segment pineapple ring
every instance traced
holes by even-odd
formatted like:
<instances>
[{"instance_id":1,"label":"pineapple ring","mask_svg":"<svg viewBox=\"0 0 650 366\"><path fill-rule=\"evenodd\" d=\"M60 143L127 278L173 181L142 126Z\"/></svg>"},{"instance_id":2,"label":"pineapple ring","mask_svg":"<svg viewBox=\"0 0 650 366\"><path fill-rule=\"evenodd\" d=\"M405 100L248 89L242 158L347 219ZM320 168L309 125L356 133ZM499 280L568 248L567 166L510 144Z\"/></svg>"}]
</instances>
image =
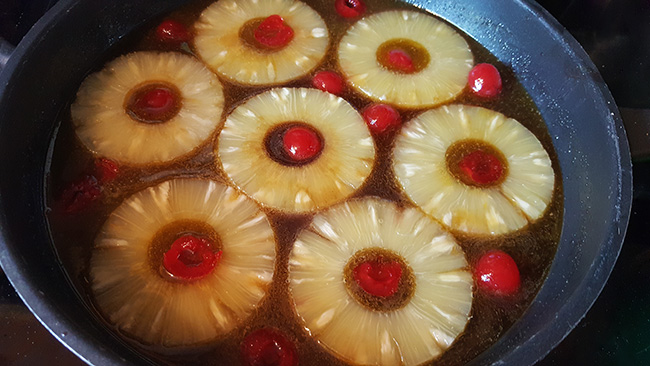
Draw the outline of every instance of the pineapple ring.
<instances>
[{"instance_id":1,"label":"pineapple ring","mask_svg":"<svg viewBox=\"0 0 650 366\"><path fill-rule=\"evenodd\" d=\"M407 108L419 108L433 106L449 100L460 94L467 84L467 79L473 64L473 56L467 42L454 29L429 15L411 11L387 11L361 19L348 30L339 44L339 64L349 84L372 99L395 104ZM377 51L385 42L396 39L413 41L427 51L430 57L428 64L418 71L408 74L394 72L381 65L377 59Z\"/></svg>"},{"instance_id":2,"label":"pineapple ring","mask_svg":"<svg viewBox=\"0 0 650 366\"><path fill-rule=\"evenodd\" d=\"M395 203L377 198L364 198L348 201L315 216L311 225L298 235L289 259L290 294L300 320L314 338L344 361L361 365L416 365L438 356L451 345L467 324L472 303L473 280L463 251L451 235L432 219L414 208L399 209ZM412 269L415 276L415 288L412 298L401 308L390 311L374 311L360 304L348 291L344 282L344 269L349 260L358 252L370 248L381 248L389 250L402 257Z\"/></svg>"},{"instance_id":3,"label":"pineapple ring","mask_svg":"<svg viewBox=\"0 0 650 366\"><path fill-rule=\"evenodd\" d=\"M234 189L213 181L194 179L179 179L164 182L135 194L122 203L108 218L96 239L90 264L91 285L98 307L120 331L131 335L145 343L173 347L201 344L225 334L244 320L254 309L263 297L273 275L275 256L275 243L273 231L266 217L254 202ZM192 220L206 223L220 235L223 253L221 261L207 277L191 283L171 282L153 269L148 257L151 243L156 233L168 224L180 220Z\"/></svg>"},{"instance_id":4,"label":"pineapple ring","mask_svg":"<svg viewBox=\"0 0 650 366\"><path fill-rule=\"evenodd\" d=\"M223 168L235 185L239 187L250 196L265 205L284 210L295 211L308 211L328 206L352 194L365 180L371 172L375 156L374 142L363 119L355 109L342 98L316 89L298 88L278 88L255 96L236 108L227 118L219 137L217 150ZM300 121L316 129L323 138L323 149L317 159L303 166L289 166L281 164L268 155L264 141L267 132L284 122Z\"/></svg>"},{"instance_id":5,"label":"pineapple ring","mask_svg":"<svg viewBox=\"0 0 650 366\"><path fill-rule=\"evenodd\" d=\"M485 108L463 105L449 105L423 113L409 122L397 137L394 150L394 168L397 178L406 194L425 211L452 229L477 234L501 234L517 230L540 217L550 202L554 187L554 173L549 156L537 138L519 122L500 113ZM456 142L466 139L474 139L484 141L501 151L507 162L508 172L504 180L496 186L481 188L464 184L450 173L445 161L448 148Z\"/></svg>"},{"instance_id":6,"label":"pineapple ring","mask_svg":"<svg viewBox=\"0 0 650 366\"><path fill-rule=\"evenodd\" d=\"M106 65L104 69L87 77L80 86L76 100L71 107L71 115L77 136L89 150L118 162L138 165L165 162L189 153L207 139L215 130L223 111L224 99L222 87L217 77L198 61L189 56L176 53L137 52L117 58ZM162 123L145 123L134 120L125 109L125 101L131 91L138 87L151 82L161 82L173 85L180 91L181 107L174 117Z\"/></svg>"},{"instance_id":7,"label":"pineapple ring","mask_svg":"<svg viewBox=\"0 0 650 366\"><path fill-rule=\"evenodd\" d=\"M315 68L324 57L329 44L329 34L326 24L316 12L304 3L293 0L220 0L205 9L195 25L196 35L194 43L198 55L211 68L226 78L244 84L260 85L281 83L305 75ZM294 37L288 45L274 52L261 52L245 44L240 37L240 29L250 20L267 17L274 14L280 15L294 31Z\"/></svg>"}]
</instances>

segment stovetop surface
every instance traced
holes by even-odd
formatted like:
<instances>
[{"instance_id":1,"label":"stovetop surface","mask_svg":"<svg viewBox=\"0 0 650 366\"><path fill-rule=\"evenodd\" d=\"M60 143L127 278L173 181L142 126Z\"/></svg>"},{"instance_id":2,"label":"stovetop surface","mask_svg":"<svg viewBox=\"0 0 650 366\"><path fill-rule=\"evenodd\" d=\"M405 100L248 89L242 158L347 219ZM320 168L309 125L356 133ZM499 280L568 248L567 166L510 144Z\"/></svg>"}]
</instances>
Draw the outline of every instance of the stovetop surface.
<instances>
[{"instance_id":1,"label":"stovetop surface","mask_svg":"<svg viewBox=\"0 0 650 366\"><path fill-rule=\"evenodd\" d=\"M650 221L650 160L634 160L634 197L628 230L621 254L609 280L602 293L586 316L561 344L540 362L538 366L570 365L650 365L650 230L646 229ZM619 107L639 109L650 111L650 0L539 0L538 2L556 17L585 48L606 81ZM85 364L61 345L43 328L22 303L4 275L0 272L0 364L9 366L56 365L76 366ZM1 0L0 5L0 37L16 44L45 10L52 6L57 0Z\"/></svg>"}]
</instances>

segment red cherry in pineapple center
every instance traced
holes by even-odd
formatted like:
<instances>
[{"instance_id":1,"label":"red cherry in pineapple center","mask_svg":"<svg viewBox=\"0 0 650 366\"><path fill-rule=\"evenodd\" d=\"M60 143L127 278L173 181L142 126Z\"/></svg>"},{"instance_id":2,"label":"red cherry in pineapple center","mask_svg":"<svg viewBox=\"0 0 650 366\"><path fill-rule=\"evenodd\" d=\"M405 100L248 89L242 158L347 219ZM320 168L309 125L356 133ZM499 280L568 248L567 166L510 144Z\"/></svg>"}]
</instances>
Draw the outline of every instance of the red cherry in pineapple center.
<instances>
[{"instance_id":1,"label":"red cherry in pineapple center","mask_svg":"<svg viewBox=\"0 0 650 366\"><path fill-rule=\"evenodd\" d=\"M135 108L150 114L155 114L159 115L168 112L172 107L175 101L175 97L172 91L166 88L156 88L143 93L138 96L134 105Z\"/></svg>"},{"instance_id":2,"label":"red cherry in pineapple center","mask_svg":"<svg viewBox=\"0 0 650 366\"><path fill-rule=\"evenodd\" d=\"M394 70L399 71L405 73L411 73L415 71L415 68L413 58L407 52L399 48L388 51L388 63Z\"/></svg>"},{"instance_id":3,"label":"red cherry in pineapple center","mask_svg":"<svg viewBox=\"0 0 650 366\"><path fill-rule=\"evenodd\" d=\"M483 255L476 264L474 272L474 276L481 290L493 295L505 296L514 294L520 289L520 275L517 264L511 256L500 250L491 250Z\"/></svg>"},{"instance_id":4,"label":"red cherry in pineapple center","mask_svg":"<svg viewBox=\"0 0 650 366\"><path fill-rule=\"evenodd\" d=\"M466 155L460 160L459 165L460 170L474 183L478 185L489 185L498 182L503 176L505 169L503 164L499 158L491 153L480 150L476 150Z\"/></svg>"},{"instance_id":5,"label":"red cherry in pineapple center","mask_svg":"<svg viewBox=\"0 0 650 366\"><path fill-rule=\"evenodd\" d=\"M241 355L243 362L242 364L246 366L296 366L298 363L295 347L283 334L274 329L266 328L259 329L249 334L243 341L241 345Z\"/></svg>"},{"instance_id":6,"label":"red cherry in pineapple center","mask_svg":"<svg viewBox=\"0 0 650 366\"><path fill-rule=\"evenodd\" d=\"M282 142L284 151L290 159L296 162L305 162L313 160L322 150L322 142L317 132L306 126L295 126L287 129L282 138Z\"/></svg>"},{"instance_id":7,"label":"red cherry in pineapple center","mask_svg":"<svg viewBox=\"0 0 650 366\"><path fill-rule=\"evenodd\" d=\"M170 119L176 115L180 109L180 93L174 87L161 84L150 84L136 90L130 95L125 108L131 117L141 122L154 123L164 122Z\"/></svg>"},{"instance_id":8,"label":"red cherry in pineapple center","mask_svg":"<svg viewBox=\"0 0 650 366\"><path fill-rule=\"evenodd\" d=\"M386 262L375 260L360 263L354 268L353 275L355 280L360 287L370 295L381 297L388 297L396 293L399 288L399 283L402 276L402 267L400 263L396 261Z\"/></svg>"},{"instance_id":9,"label":"red cherry in pineapple center","mask_svg":"<svg viewBox=\"0 0 650 366\"><path fill-rule=\"evenodd\" d=\"M255 40L261 48L274 49L279 49L288 45L294 37L294 31L284 20L280 15L275 14L264 19L255 29L253 35Z\"/></svg>"},{"instance_id":10,"label":"red cherry in pineapple center","mask_svg":"<svg viewBox=\"0 0 650 366\"><path fill-rule=\"evenodd\" d=\"M208 239L191 235L184 235L174 241L170 249L164 254L163 261L163 266L168 273L175 278L186 280L197 280L205 277L213 271L221 257L223 251L213 252L214 244Z\"/></svg>"},{"instance_id":11,"label":"red cherry in pineapple center","mask_svg":"<svg viewBox=\"0 0 650 366\"><path fill-rule=\"evenodd\" d=\"M377 62L386 69L393 72L401 74L411 74L419 72L425 69L429 64L431 60L431 56L428 51L423 45L408 38L395 38L382 43L377 47L376 54Z\"/></svg>"}]
</instances>

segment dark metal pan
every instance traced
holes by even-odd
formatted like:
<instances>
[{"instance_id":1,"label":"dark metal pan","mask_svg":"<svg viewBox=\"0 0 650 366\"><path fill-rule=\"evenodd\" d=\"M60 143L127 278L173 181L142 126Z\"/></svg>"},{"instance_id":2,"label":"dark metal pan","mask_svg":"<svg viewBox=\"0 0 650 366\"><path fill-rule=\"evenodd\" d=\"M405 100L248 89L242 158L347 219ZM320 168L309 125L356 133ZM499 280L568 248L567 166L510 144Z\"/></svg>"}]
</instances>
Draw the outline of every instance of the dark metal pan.
<instances>
[{"instance_id":1,"label":"dark metal pan","mask_svg":"<svg viewBox=\"0 0 650 366\"><path fill-rule=\"evenodd\" d=\"M585 314L602 289L617 258L625 232L631 204L631 161L625 133L613 100L598 72L578 43L539 4L524 0L498 0L486 2L470 0L408 0L454 24L482 44L505 64L510 65L539 108L548 126L561 166L565 197L563 230L557 254L543 287L526 313L499 341L472 361L471 365L529 365L539 360L564 338ZM107 51L123 37L149 20L182 4L184 0L140 0L136 2L61 0L38 22L17 47L0 75L0 261L5 272L25 303L50 332L81 358L93 365L148 364L147 360L105 331L86 309L67 280L54 252L46 221L44 184L50 141L57 128L57 116L73 96L83 77L105 57Z\"/></svg>"}]
</instances>

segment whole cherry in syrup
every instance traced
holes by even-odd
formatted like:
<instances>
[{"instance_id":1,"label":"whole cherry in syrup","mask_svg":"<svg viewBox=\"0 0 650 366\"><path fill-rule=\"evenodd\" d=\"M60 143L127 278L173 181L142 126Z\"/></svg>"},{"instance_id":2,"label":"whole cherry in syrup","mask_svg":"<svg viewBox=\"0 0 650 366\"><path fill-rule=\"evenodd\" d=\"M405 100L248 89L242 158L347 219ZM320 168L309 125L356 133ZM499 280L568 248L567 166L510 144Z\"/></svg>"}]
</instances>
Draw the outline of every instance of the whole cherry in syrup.
<instances>
[{"instance_id":1,"label":"whole cherry in syrup","mask_svg":"<svg viewBox=\"0 0 650 366\"><path fill-rule=\"evenodd\" d=\"M328 92L332 94L339 95L343 92L345 85L342 77L337 73L333 71L320 71L315 74L312 80L312 85L316 88L323 91Z\"/></svg>"},{"instance_id":2,"label":"whole cherry in syrup","mask_svg":"<svg viewBox=\"0 0 650 366\"><path fill-rule=\"evenodd\" d=\"M496 67L491 64L485 63L479 63L470 72L468 79L469 86L473 93L481 97L488 98L496 97L501 93L502 87L502 82L500 74Z\"/></svg>"},{"instance_id":3,"label":"whole cherry in syrup","mask_svg":"<svg viewBox=\"0 0 650 366\"><path fill-rule=\"evenodd\" d=\"M491 250L486 253L480 258L475 267L474 276L480 290L492 295L503 296L513 295L518 292L521 283L519 270L517 265L513 258L502 250Z\"/></svg>"},{"instance_id":4,"label":"whole cherry in syrup","mask_svg":"<svg viewBox=\"0 0 650 366\"><path fill-rule=\"evenodd\" d=\"M268 328L263 328L254 331L246 336L242 343L240 348L242 363L243 366L294 366L298 365L298 359L295 346L286 336L276 329Z\"/></svg>"},{"instance_id":5,"label":"whole cherry in syrup","mask_svg":"<svg viewBox=\"0 0 650 366\"><path fill-rule=\"evenodd\" d=\"M338 14L345 18L354 18L362 16L366 12L366 7L365 3L361 0L335 0L335 8Z\"/></svg>"},{"instance_id":6,"label":"whole cherry in syrup","mask_svg":"<svg viewBox=\"0 0 650 366\"><path fill-rule=\"evenodd\" d=\"M167 19L162 21L156 29L156 35L159 41L170 44L180 44L184 42L189 42L191 39L191 34L185 25L175 20L171 19Z\"/></svg>"},{"instance_id":7,"label":"whole cherry in syrup","mask_svg":"<svg viewBox=\"0 0 650 366\"><path fill-rule=\"evenodd\" d=\"M380 134L398 128L401 124L401 117L398 111L389 105L380 103L378 104L373 104L364 109L362 113L364 119L370 130L375 134Z\"/></svg>"}]
</instances>

